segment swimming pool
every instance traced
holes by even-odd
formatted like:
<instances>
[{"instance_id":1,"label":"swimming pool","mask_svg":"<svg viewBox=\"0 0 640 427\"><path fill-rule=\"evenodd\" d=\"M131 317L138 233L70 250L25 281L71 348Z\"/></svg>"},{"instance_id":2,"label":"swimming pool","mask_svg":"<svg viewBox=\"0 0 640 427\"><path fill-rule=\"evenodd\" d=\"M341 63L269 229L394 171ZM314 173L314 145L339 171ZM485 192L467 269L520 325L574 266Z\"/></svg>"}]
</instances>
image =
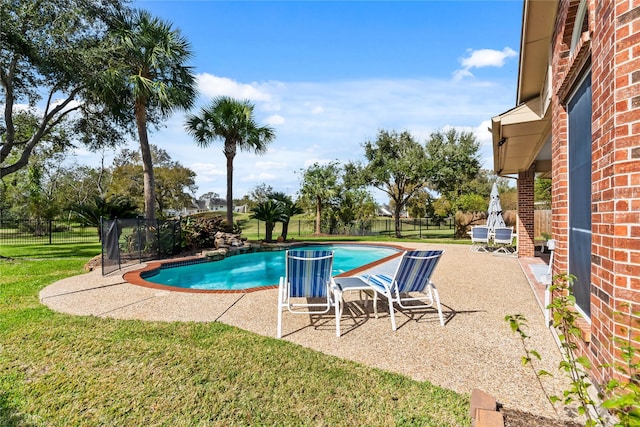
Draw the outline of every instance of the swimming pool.
<instances>
[{"instance_id":1,"label":"swimming pool","mask_svg":"<svg viewBox=\"0 0 640 427\"><path fill-rule=\"evenodd\" d=\"M167 268L163 267L149 271L141 277L145 280L152 283L184 289L234 291L277 285L280 277L284 274L285 251L270 251L268 252L256 252L228 257L220 261L206 262ZM335 276L381 260L399 253L399 249L387 246L353 245L337 245L311 245L294 248L311 250L315 249L334 250L334 256L333 275Z\"/></svg>"}]
</instances>

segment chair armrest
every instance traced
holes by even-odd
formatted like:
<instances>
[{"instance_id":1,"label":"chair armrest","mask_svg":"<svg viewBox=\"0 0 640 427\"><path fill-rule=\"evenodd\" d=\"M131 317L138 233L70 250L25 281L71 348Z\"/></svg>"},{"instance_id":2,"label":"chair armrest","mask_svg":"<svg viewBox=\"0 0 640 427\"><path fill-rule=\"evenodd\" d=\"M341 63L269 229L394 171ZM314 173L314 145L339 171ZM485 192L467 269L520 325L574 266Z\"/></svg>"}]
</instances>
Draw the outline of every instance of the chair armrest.
<instances>
[{"instance_id":1,"label":"chair armrest","mask_svg":"<svg viewBox=\"0 0 640 427\"><path fill-rule=\"evenodd\" d=\"M378 275L372 275L368 276L366 281L369 286L373 289L378 292L387 293L391 293L391 286L393 282L393 278L387 275L380 274Z\"/></svg>"},{"instance_id":2,"label":"chair armrest","mask_svg":"<svg viewBox=\"0 0 640 427\"><path fill-rule=\"evenodd\" d=\"M342 294L342 291L335 281L333 277L331 277L329 284L330 289L331 289L334 294Z\"/></svg>"}]
</instances>

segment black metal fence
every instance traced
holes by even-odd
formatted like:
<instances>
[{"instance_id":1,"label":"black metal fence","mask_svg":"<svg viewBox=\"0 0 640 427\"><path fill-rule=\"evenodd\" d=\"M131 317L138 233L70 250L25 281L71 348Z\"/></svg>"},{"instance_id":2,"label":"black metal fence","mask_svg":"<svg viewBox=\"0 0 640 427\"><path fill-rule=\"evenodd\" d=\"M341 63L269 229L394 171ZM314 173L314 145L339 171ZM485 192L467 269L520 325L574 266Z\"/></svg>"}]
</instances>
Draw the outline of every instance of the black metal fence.
<instances>
[{"instance_id":1,"label":"black metal fence","mask_svg":"<svg viewBox=\"0 0 640 427\"><path fill-rule=\"evenodd\" d=\"M14 219L10 220L2 219L0 222L0 243L5 244L43 244L66 243L95 243L99 241L99 232L97 227L84 225L77 222L58 220L28 219Z\"/></svg>"},{"instance_id":2,"label":"black metal fence","mask_svg":"<svg viewBox=\"0 0 640 427\"><path fill-rule=\"evenodd\" d=\"M181 249L181 235L180 220L149 220L142 218L124 219L105 220L101 221L102 251L102 274L104 275L120 269L123 264L140 263L144 261L161 258L179 253Z\"/></svg>"},{"instance_id":3,"label":"black metal fence","mask_svg":"<svg viewBox=\"0 0 640 427\"><path fill-rule=\"evenodd\" d=\"M330 223L325 221L321 225L321 232L330 235L359 236L395 236L395 222L393 218L382 218L367 221L346 223L336 222ZM404 237L425 238L451 231L453 237L455 226L454 218L402 218L400 222L400 232ZM307 220L293 220L288 224L288 237L301 237L310 236L315 233L315 220L309 219ZM265 238L265 223L257 220L249 220L242 223L243 235L256 239ZM277 223L274 230L274 237L280 232L281 223Z\"/></svg>"}]
</instances>

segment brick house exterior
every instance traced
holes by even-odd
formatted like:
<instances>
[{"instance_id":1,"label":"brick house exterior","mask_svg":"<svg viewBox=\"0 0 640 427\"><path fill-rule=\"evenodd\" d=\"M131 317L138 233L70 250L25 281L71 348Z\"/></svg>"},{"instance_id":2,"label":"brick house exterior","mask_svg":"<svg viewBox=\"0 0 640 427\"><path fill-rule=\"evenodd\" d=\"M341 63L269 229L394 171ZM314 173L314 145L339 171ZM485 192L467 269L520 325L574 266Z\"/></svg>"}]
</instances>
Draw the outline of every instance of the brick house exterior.
<instances>
[{"instance_id":1,"label":"brick house exterior","mask_svg":"<svg viewBox=\"0 0 640 427\"><path fill-rule=\"evenodd\" d=\"M494 168L499 175L518 175L518 248L520 257L533 257L533 181L536 173L552 178L552 237L556 242L553 269L554 274L570 272L578 277L574 287L583 335L580 351L593 362L592 379L602 385L613 375L613 370L602 365L624 363L614 337L627 340L628 326L635 323L635 337L639 334L638 317L630 317L629 312L640 312L640 0L524 0L517 106L492 119Z\"/></svg>"}]
</instances>

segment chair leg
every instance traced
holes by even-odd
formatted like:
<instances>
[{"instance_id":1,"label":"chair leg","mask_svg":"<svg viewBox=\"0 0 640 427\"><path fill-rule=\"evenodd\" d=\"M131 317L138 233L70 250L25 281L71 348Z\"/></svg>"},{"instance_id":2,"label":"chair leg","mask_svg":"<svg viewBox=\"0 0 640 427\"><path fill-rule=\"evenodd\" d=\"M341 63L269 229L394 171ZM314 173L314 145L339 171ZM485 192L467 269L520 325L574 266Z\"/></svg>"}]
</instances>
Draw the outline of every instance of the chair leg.
<instances>
[{"instance_id":1,"label":"chair leg","mask_svg":"<svg viewBox=\"0 0 640 427\"><path fill-rule=\"evenodd\" d=\"M282 336L282 308L280 304L278 304L278 312L277 329L277 333L276 337L279 338L283 337Z\"/></svg>"},{"instance_id":2,"label":"chair leg","mask_svg":"<svg viewBox=\"0 0 640 427\"><path fill-rule=\"evenodd\" d=\"M388 294L388 300L390 316L391 317L392 329L394 331L396 331L396 325L394 313L393 301L390 294L389 296Z\"/></svg>"},{"instance_id":3,"label":"chair leg","mask_svg":"<svg viewBox=\"0 0 640 427\"><path fill-rule=\"evenodd\" d=\"M441 307L439 295L435 285L431 285L432 297L432 301L434 301L435 302L438 313L441 326L444 326L444 320Z\"/></svg>"},{"instance_id":4,"label":"chair leg","mask_svg":"<svg viewBox=\"0 0 640 427\"><path fill-rule=\"evenodd\" d=\"M339 337L341 336L340 326L340 322L344 306L344 302L342 299L342 294L340 293L334 293L335 306L336 326L336 336Z\"/></svg>"},{"instance_id":5,"label":"chair leg","mask_svg":"<svg viewBox=\"0 0 640 427\"><path fill-rule=\"evenodd\" d=\"M277 333L276 337L281 339L282 335L282 323L283 301L283 291L284 293L282 279L281 277L280 287L279 285L278 292L278 302Z\"/></svg>"},{"instance_id":6,"label":"chair leg","mask_svg":"<svg viewBox=\"0 0 640 427\"><path fill-rule=\"evenodd\" d=\"M378 317L377 307L377 303L378 297L377 292L374 291L373 302L374 313L376 320Z\"/></svg>"}]
</instances>

